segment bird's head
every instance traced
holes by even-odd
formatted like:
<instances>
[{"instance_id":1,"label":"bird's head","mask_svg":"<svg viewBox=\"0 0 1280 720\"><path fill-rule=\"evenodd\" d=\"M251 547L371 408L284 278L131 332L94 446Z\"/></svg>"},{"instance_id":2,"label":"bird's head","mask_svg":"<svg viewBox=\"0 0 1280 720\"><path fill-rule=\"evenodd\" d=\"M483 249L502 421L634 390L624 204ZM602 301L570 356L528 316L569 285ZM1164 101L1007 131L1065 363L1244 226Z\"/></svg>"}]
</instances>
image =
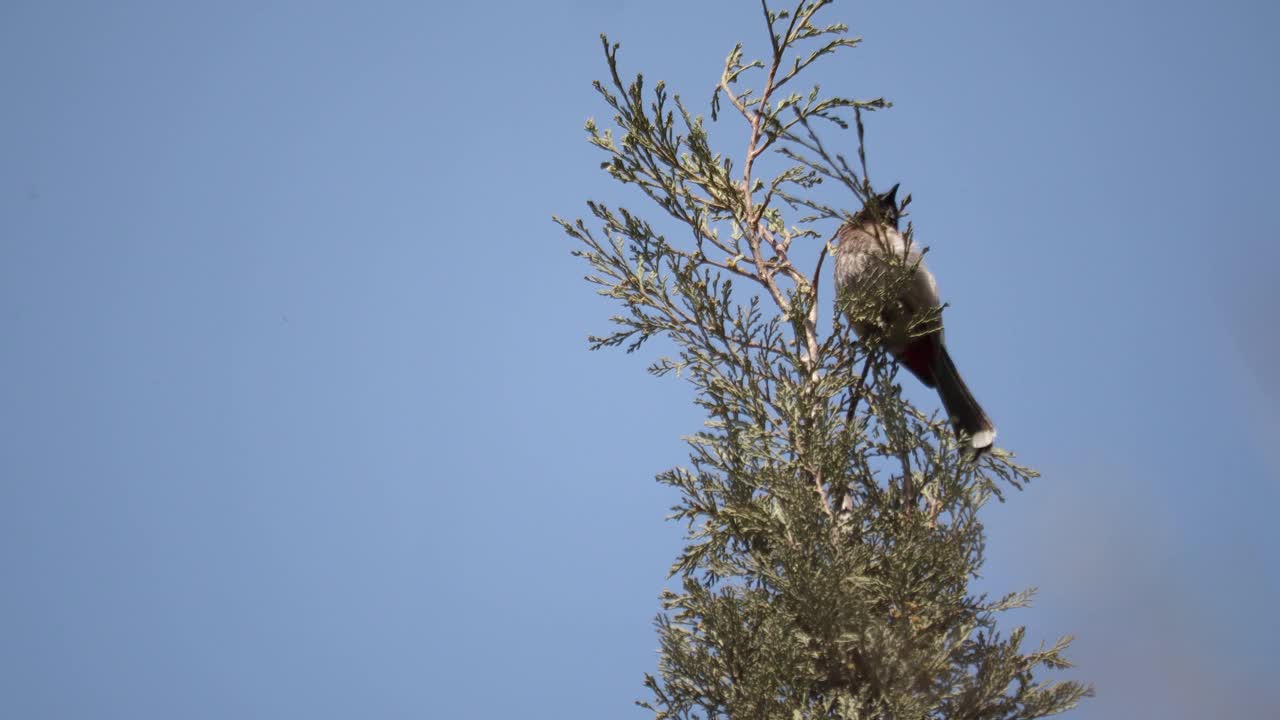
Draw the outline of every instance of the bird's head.
<instances>
[{"instance_id":1,"label":"bird's head","mask_svg":"<svg viewBox=\"0 0 1280 720\"><path fill-rule=\"evenodd\" d=\"M855 221L863 223L883 223L897 229L901 215L901 211L896 200L896 194L900 184L896 184L886 192L872 195L859 212L855 214Z\"/></svg>"}]
</instances>

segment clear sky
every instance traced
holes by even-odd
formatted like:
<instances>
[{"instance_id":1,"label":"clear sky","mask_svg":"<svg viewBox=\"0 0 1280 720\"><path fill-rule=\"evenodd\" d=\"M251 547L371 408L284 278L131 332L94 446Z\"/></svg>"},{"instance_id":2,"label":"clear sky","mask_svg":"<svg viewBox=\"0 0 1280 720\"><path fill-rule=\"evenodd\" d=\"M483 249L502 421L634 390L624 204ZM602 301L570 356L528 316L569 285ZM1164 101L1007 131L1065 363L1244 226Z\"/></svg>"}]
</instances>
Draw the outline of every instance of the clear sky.
<instances>
[{"instance_id":1,"label":"clear sky","mask_svg":"<svg viewBox=\"0 0 1280 720\"><path fill-rule=\"evenodd\" d=\"M678 437L700 426L687 386L643 374L648 357L586 352L584 335L603 330L611 307L593 296L551 215L580 216L586 197L648 208L604 176L580 129L586 116L607 116L588 84L603 73L597 33L623 41L623 62L702 104L736 40L759 52L764 38L753 2L710 1L107 3L6 0L0 10L0 717L13 718L640 718L641 676L656 664L652 616L681 532L661 519L675 498L651 477L686 457ZM981 589L1042 588L1035 608L1006 617L1038 638L1077 633L1073 656L1100 692L1075 718L1280 718L1276 505L1280 500L1277 249L1280 5L1264 2L839 2L828 17L847 21L867 43L821 72L827 90L897 103L869 125L873 173L914 193L913 218L948 302L949 338L957 361L1001 428L1000 441L1046 477L987 513L991 544Z\"/></svg>"}]
</instances>

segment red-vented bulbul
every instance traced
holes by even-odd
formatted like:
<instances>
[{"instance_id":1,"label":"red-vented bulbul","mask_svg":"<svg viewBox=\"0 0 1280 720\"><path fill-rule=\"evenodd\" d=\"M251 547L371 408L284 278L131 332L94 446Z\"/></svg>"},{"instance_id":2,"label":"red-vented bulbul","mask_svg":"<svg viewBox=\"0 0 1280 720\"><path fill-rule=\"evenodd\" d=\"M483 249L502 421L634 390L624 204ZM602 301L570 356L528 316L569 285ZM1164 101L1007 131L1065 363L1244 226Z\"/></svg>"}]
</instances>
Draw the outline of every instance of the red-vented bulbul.
<instances>
[{"instance_id":1,"label":"red-vented bulbul","mask_svg":"<svg viewBox=\"0 0 1280 720\"><path fill-rule=\"evenodd\" d=\"M894 267L903 268L910 275L898 286L897 301L883 313L881 327L874 329L881 343L898 361L927 386L936 389L957 433L965 437L973 450L980 453L993 446L996 428L963 381L946 348L940 313L941 305L935 279L923 262L920 249L909 242L898 228L901 212L896 200L897 184L886 193L873 196L855 216L838 230L835 254L835 280L838 296L860 284L885 282L884 278L892 276ZM866 321L852 318L855 330L864 338L873 330ZM922 322L911 322L922 313L931 313L933 317Z\"/></svg>"}]
</instances>

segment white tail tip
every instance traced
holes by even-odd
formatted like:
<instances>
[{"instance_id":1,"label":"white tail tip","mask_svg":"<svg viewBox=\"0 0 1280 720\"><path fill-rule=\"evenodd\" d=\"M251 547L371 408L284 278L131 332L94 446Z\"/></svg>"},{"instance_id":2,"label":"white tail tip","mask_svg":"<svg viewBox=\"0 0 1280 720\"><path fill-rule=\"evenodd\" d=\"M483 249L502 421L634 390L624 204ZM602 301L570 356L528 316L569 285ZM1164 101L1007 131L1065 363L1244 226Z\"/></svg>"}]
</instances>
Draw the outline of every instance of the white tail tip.
<instances>
[{"instance_id":1,"label":"white tail tip","mask_svg":"<svg viewBox=\"0 0 1280 720\"><path fill-rule=\"evenodd\" d=\"M972 448L980 450L990 447L995 443L996 431L993 429L979 431L970 437L969 443Z\"/></svg>"}]
</instances>

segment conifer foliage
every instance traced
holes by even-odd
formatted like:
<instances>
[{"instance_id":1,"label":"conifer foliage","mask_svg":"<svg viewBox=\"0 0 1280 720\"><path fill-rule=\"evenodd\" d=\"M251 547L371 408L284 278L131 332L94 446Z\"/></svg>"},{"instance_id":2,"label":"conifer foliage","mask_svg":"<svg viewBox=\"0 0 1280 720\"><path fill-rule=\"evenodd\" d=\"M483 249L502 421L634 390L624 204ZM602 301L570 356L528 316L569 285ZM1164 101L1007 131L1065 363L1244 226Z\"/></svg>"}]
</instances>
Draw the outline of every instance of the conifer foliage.
<instances>
[{"instance_id":1,"label":"conifer foliage","mask_svg":"<svg viewBox=\"0 0 1280 720\"><path fill-rule=\"evenodd\" d=\"M992 599L968 590L983 561L984 533L978 512L987 501L1036 477L999 448L975 460L961 452L944 418L914 406L903 397L896 364L869 337L861 340L849 328L854 320L873 325L911 268L886 266L886 279L838 299L829 313L818 300L828 247L802 268L792 248L824 246L849 213L815 200L816 185L837 186L855 209L873 194L866 161L863 113L889 107L884 99L858 100L830 95L800 80L813 63L858 45L843 24L818 23L831 0L810 0L778 12L761 3L769 42L763 60L746 60L742 44L730 51L712 97L710 120L746 123L746 147L730 154L713 147L708 125L660 82L647 90L643 76L623 80L616 45L601 37L610 78L594 85L611 112L614 129L587 122L589 140L607 155L602 167L616 180L639 188L680 230L670 239L633 211L588 202L593 221L557 219L592 270L586 279L621 308L610 333L590 338L591 348L622 347L633 353L656 335L671 340L674 354L656 359L649 372L688 378L707 422L689 438L690 462L657 476L681 496L672 516L688 524L687 545L672 566L675 590L664 593L657 621L661 650L657 673L645 677L651 697L641 704L663 719L930 718L1015 719L1043 717L1071 708L1092 689L1072 681L1045 682L1038 673L1070 666L1062 654L1070 638L1034 650L1024 647L1024 629L997 630L999 612L1026 605L1030 591ZM838 147L857 145L852 161Z\"/></svg>"}]
</instances>

